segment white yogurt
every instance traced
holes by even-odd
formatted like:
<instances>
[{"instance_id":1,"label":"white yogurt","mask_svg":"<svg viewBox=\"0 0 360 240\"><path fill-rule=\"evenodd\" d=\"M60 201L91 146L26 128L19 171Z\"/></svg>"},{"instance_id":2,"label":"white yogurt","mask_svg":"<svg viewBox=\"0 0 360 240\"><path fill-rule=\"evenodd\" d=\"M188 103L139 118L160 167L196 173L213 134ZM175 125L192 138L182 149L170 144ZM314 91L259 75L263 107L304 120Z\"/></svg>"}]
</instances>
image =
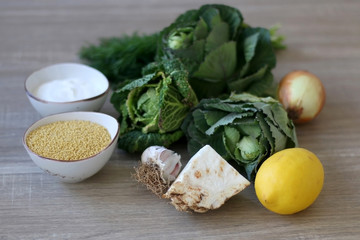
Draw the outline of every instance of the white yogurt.
<instances>
[{"instance_id":1,"label":"white yogurt","mask_svg":"<svg viewBox=\"0 0 360 240\"><path fill-rule=\"evenodd\" d=\"M64 102L75 101L90 98L101 94L101 91L94 82L85 79L77 78L65 78L63 79L57 79L41 84L34 92L35 97L46 101L57 102Z\"/></svg>"}]
</instances>

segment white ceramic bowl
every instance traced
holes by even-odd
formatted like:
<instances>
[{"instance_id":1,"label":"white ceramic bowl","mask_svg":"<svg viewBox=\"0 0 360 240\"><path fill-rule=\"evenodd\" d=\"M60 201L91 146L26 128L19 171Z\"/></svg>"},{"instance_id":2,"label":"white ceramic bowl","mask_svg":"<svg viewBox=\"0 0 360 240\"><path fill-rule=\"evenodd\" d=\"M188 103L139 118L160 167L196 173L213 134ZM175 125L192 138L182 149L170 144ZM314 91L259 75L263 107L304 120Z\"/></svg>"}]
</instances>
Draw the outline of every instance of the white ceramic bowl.
<instances>
[{"instance_id":1,"label":"white ceramic bowl","mask_svg":"<svg viewBox=\"0 0 360 240\"><path fill-rule=\"evenodd\" d=\"M58 113L74 111L99 111L106 99L110 88L107 78L99 71L86 65L75 63L60 63L43 68L31 74L25 81L25 90L28 98L33 107L43 116L46 116ZM73 78L90 81L93 86L95 86L96 95L91 97L74 101L62 102L45 100L37 97L35 92L40 85L50 81L62 79L68 79Z\"/></svg>"},{"instance_id":2,"label":"white ceramic bowl","mask_svg":"<svg viewBox=\"0 0 360 240\"><path fill-rule=\"evenodd\" d=\"M99 171L109 160L116 146L119 135L119 125L116 119L106 114L95 112L70 112L66 113L61 113L45 117L36 122L27 129L23 137L23 144L29 155L36 165L48 173L59 178L62 182L79 182L90 177ZM100 124L107 129L111 137L111 142L106 148L97 154L88 158L74 161L63 161L42 157L36 154L30 150L26 143L26 138L31 131L43 125L58 121L65 121L67 120L85 120Z\"/></svg>"}]
</instances>

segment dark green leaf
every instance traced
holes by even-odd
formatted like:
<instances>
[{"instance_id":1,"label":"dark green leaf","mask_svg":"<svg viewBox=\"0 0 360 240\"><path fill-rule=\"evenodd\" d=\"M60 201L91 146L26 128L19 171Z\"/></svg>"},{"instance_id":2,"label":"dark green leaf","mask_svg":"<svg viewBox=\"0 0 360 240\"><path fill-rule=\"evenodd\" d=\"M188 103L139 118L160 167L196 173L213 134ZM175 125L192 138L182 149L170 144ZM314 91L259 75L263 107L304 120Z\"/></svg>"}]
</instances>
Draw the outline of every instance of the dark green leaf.
<instances>
[{"instance_id":1,"label":"dark green leaf","mask_svg":"<svg viewBox=\"0 0 360 240\"><path fill-rule=\"evenodd\" d=\"M224 117L228 114L227 112L219 111L204 111L204 117L208 125L210 126L214 124L220 120L220 119Z\"/></svg>"},{"instance_id":2,"label":"dark green leaf","mask_svg":"<svg viewBox=\"0 0 360 240\"><path fill-rule=\"evenodd\" d=\"M200 18L196 25L196 26L194 30L194 39L195 41L205 39L207 37L209 29L206 23L203 19L204 18Z\"/></svg>"},{"instance_id":3,"label":"dark green leaf","mask_svg":"<svg viewBox=\"0 0 360 240\"><path fill-rule=\"evenodd\" d=\"M188 142L187 147L187 149L190 155L192 156L196 154L196 152L198 152L202 147L206 145L206 144L204 145L198 142L194 139L190 139Z\"/></svg>"},{"instance_id":4,"label":"dark green leaf","mask_svg":"<svg viewBox=\"0 0 360 240\"><path fill-rule=\"evenodd\" d=\"M277 86L278 85L274 84L273 77L272 73L270 71L266 71L265 75L263 77L253 81L249 87L248 86L247 92L258 96L275 96L276 94Z\"/></svg>"},{"instance_id":5,"label":"dark green leaf","mask_svg":"<svg viewBox=\"0 0 360 240\"><path fill-rule=\"evenodd\" d=\"M231 39L236 39L237 36L241 28L243 23L243 19L242 15L238 9L226 5L218 4L211 4L207 5L203 5L199 10L200 14L208 8L215 8L220 12L221 20L228 23L230 27L230 35Z\"/></svg>"},{"instance_id":6,"label":"dark green leaf","mask_svg":"<svg viewBox=\"0 0 360 240\"><path fill-rule=\"evenodd\" d=\"M225 43L229 41L229 27L227 23L225 22L220 22L216 25L215 25L209 34L206 40L205 50L207 54L208 53L209 53L217 48L221 46Z\"/></svg>"},{"instance_id":7,"label":"dark green leaf","mask_svg":"<svg viewBox=\"0 0 360 240\"><path fill-rule=\"evenodd\" d=\"M259 32L255 32L255 33L251 35L246 37L244 41L244 50L245 60L247 63L251 61L255 55L255 52L259 37Z\"/></svg>"},{"instance_id":8,"label":"dark green leaf","mask_svg":"<svg viewBox=\"0 0 360 240\"><path fill-rule=\"evenodd\" d=\"M227 90L227 85L225 81L211 82L210 82L206 80L193 77L189 79L189 81L192 87L196 93L198 99L203 99L206 97L210 98L211 97L221 97Z\"/></svg>"},{"instance_id":9,"label":"dark green leaf","mask_svg":"<svg viewBox=\"0 0 360 240\"><path fill-rule=\"evenodd\" d=\"M208 108L220 110L230 112L236 112L238 113L247 112L247 114L251 115L252 113L250 112L255 112L257 108L245 107L244 108L244 104L238 103L240 104L235 104L231 102L220 101L222 102L212 103L207 103L203 105L207 108Z\"/></svg>"},{"instance_id":10,"label":"dark green leaf","mask_svg":"<svg viewBox=\"0 0 360 240\"><path fill-rule=\"evenodd\" d=\"M264 68L257 69L259 70L255 73L246 77L240 79L234 80L228 83L229 88L231 91L235 91L239 93L243 91L248 88L249 88L249 86L255 82L257 82L261 81L266 73L267 69L267 66L262 67Z\"/></svg>"},{"instance_id":11,"label":"dark green leaf","mask_svg":"<svg viewBox=\"0 0 360 240\"><path fill-rule=\"evenodd\" d=\"M269 153L271 154L275 153L275 142L273 137L272 137L269 125L267 124L264 118L264 115L260 112L256 114L256 119L258 122L261 129L263 133L264 138L266 139L270 146L270 150Z\"/></svg>"},{"instance_id":12,"label":"dark green leaf","mask_svg":"<svg viewBox=\"0 0 360 240\"><path fill-rule=\"evenodd\" d=\"M219 12L216 8L210 7L205 10L205 11L201 13L201 18L206 22L207 26L209 26L211 30L215 26L219 23L221 22L221 17Z\"/></svg>"},{"instance_id":13,"label":"dark green leaf","mask_svg":"<svg viewBox=\"0 0 360 240\"><path fill-rule=\"evenodd\" d=\"M228 78L233 74L236 66L236 43L231 41L224 44L208 54L205 58L205 61L200 65L198 70L192 75L197 78L201 78L209 82L218 82Z\"/></svg>"},{"instance_id":14,"label":"dark green leaf","mask_svg":"<svg viewBox=\"0 0 360 240\"><path fill-rule=\"evenodd\" d=\"M196 127L198 129L204 133L209 127L209 126L206 121L205 115L203 110L199 109L196 109L192 114L193 120Z\"/></svg>"},{"instance_id":15,"label":"dark green leaf","mask_svg":"<svg viewBox=\"0 0 360 240\"><path fill-rule=\"evenodd\" d=\"M258 102L269 103L269 104L273 103L277 103L279 102L271 97L259 97L248 93L244 93L238 94L234 93L229 96L229 102L247 102L246 106L250 106L254 104L252 103Z\"/></svg>"},{"instance_id":16,"label":"dark green leaf","mask_svg":"<svg viewBox=\"0 0 360 240\"><path fill-rule=\"evenodd\" d=\"M205 132L207 135L211 135L215 132L217 128L221 126L225 126L231 123L237 119L241 119L246 117L250 114L246 113L229 113L229 114L222 118L214 124Z\"/></svg>"},{"instance_id":17,"label":"dark green leaf","mask_svg":"<svg viewBox=\"0 0 360 240\"><path fill-rule=\"evenodd\" d=\"M274 104L271 109L274 121L278 124L279 128L285 133L285 135L291 139L293 139L294 146L298 145L297 144L296 134L295 134L294 130L295 128L292 122L293 121L289 121L286 110L279 104Z\"/></svg>"},{"instance_id":18,"label":"dark green leaf","mask_svg":"<svg viewBox=\"0 0 360 240\"><path fill-rule=\"evenodd\" d=\"M185 65L187 70L191 73L195 71L203 60L205 55L205 39L201 39L194 42L193 45L189 46L188 48L175 50L172 51L172 54L181 59L183 64Z\"/></svg>"},{"instance_id":19,"label":"dark green leaf","mask_svg":"<svg viewBox=\"0 0 360 240\"><path fill-rule=\"evenodd\" d=\"M265 118L265 119L267 123L270 128L270 131L274 140L274 142L275 146L274 151L277 152L286 148L287 137L267 118Z\"/></svg>"},{"instance_id":20,"label":"dark green leaf","mask_svg":"<svg viewBox=\"0 0 360 240\"><path fill-rule=\"evenodd\" d=\"M211 146L214 149L216 149L216 152L225 159L230 159L230 156L225 147L223 140L223 132L218 132L220 133L213 134L212 136L208 136L207 140L207 144Z\"/></svg>"},{"instance_id":21,"label":"dark green leaf","mask_svg":"<svg viewBox=\"0 0 360 240\"><path fill-rule=\"evenodd\" d=\"M122 135L119 139L118 144L119 148L123 149L130 153L137 152L143 152L146 148L150 146L157 145L161 146L168 147L173 143L180 139L183 135L182 131L177 131L170 133L163 134L155 133L149 133L145 134L140 131L135 130Z\"/></svg>"},{"instance_id":22,"label":"dark green leaf","mask_svg":"<svg viewBox=\"0 0 360 240\"><path fill-rule=\"evenodd\" d=\"M252 53L254 47L252 44L248 44L244 45L244 52L248 52L247 48L251 48L249 56L251 56L249 72L249 75L258 71L258 69L262 68L267 65L270 70L276 66L276 57L273 48L271 44L270 35L268 30L263 28L245 28L242 34L245 40L249 37L253 38L253 36L257 36L256 39L255 53Z\"/></svg>"},{"instance_id":23,"label":"dark green leaf","mask_svg":"<svg viewBox=\"0 0 360 240\"><path fill-rule=\"evenodd\" d=\"M196 128L195 124L192 122L187 126L186 131L187 136L194 140L194 141L196 140L198 142L203 146L207 144L208 139L207 135L203 132Z\"/></svg>"},{"instance_id":24,"label":"dark green leaf","mask_svg":"<svg viewBox=\"0 0 360 240\"><path fill-rule=\"evenodd\" d=\"M143 77L136 80L134 80L129 83L120 89L116 90L115 93L120 92L133 90L133 89L141 87L148 83L152 80L158 76L154 73L153 74L149 74L144 76Z\"/></svg>"}]
</instances>

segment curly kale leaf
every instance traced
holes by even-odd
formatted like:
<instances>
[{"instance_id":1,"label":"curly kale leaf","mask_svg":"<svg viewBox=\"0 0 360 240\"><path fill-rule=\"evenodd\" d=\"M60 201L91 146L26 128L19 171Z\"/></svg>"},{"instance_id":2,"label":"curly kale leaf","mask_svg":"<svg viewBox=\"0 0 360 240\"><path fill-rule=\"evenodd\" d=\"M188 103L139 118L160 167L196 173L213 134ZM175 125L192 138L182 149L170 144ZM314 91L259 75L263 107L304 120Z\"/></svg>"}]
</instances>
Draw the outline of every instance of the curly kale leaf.
<instances>
[{"instance_id":1,"label":"curly kale leaf","mask_svg":"<svg viewBox=\"0 0 360 240\"><path fill-rule=\"evenodd\" d=\"M126 151L131 153L136 152L143 152L147 147L156 145L159 146L169 147L173 143L179 140L183 136L183 132L180 130L174 132L161 134L157 133L149 133L145 134L139 130L133 130L122 135L119 139L118 143L118 147Z\"/></svg>"}]
</instances>

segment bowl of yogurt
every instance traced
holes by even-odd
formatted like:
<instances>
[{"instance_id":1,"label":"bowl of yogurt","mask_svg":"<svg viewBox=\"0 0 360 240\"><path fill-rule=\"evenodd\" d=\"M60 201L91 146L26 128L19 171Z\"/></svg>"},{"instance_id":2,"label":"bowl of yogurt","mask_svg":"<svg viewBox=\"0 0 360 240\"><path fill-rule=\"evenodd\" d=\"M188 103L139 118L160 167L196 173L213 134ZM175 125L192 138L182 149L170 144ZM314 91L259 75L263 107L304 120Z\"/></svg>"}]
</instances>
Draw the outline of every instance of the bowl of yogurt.
<instances>
[{"instance_id":1,"label":"bowl of yogurt","mask_svg":"<svg viewBox=\"0 0 360 240\"><path fill-rule=\"evenodd\" d=\"M42 117L59 113L77 111L99 111L104 104L110 88L107 78L99 71L89 66L77 63L61 63L46 67L34 72L25 81L25 92L32 106L39 112Z\"/></svg>"}]
</instances>

